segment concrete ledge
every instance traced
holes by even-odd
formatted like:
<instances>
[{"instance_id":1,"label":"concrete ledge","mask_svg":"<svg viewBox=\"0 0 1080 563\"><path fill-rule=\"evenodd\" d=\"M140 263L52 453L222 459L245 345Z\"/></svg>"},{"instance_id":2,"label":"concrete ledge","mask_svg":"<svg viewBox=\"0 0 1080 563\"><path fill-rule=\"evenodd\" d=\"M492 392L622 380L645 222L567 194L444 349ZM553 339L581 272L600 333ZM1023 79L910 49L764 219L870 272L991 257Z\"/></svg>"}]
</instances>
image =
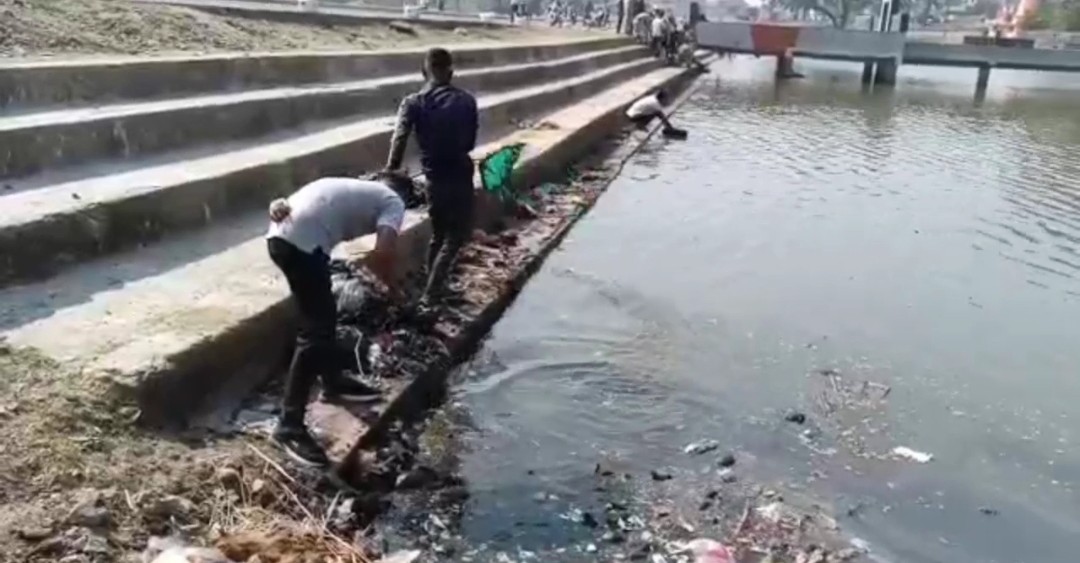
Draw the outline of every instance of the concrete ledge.
<instances>
[{"instance_id":1,"label":"concrete ledge","mask_svg":"<svg viewBox=\"0 0 1080 563\"><path fill-rule=\"evenodd\" d=\"M55 167L85 163L106 158L132 158L212 142L236 141L265 135L311 122L349 117L356 119L394 113L401 98L422 87L423 79L417 72L402 76L348 83L300 88L285 88L233 94L32 114L0 120L0 133L5 149L0 151L0 176L11 178L30 175ZM630 46L575 55L567 58L527 62L523 64L468 70L460 73L456 83L477 93L488 93L580 75L599 68L627 62L647 54L644 48ZM545 55L547 51L541 49L528 55Z\"/></svg>"},{"instance_id":2,"label":"concrete ledge","mask_svg":"<svg viewBox=\"0 0 1080 563\"><path fill-rule=\"evenodd\" d=\"M284 141L131 173L6 195L0 218L0 285L49 275L72 263L155 240L167 233L204 225L252 208L264 206L267 200L323 175L353 174L382 167L391 131L389 120L370 120ZM595 93L659 66L658 61L643 59L573 78L531 88L481 98L481 128L495 130Z\"/></svg>"},{"instance_id":3,"label":"concrete ledge","mask_svg":"<svg viewBox=\"0 0 1080 563\"><path fill-rule=\"evenodd\" d=\"M142 99L299 84L364 79L417 72L426 48L388 51L262 53L146 58L121 57L102 60L11 62L0 62L0 109L22 109L38 106L71 103ZM466 69L513 64L548 58L558 58L631 44L625 37L603 37L556 43L538 43L519 45L464 45L452 47L458 69Z\"/></svg>"},{"instance_id":4,"label":"concrete ledge","mask_svg":"<svg viewBox=\"0 0 1080 563\"><path fill-rule=\"evenodd\" d=\"M282 288L280 297L270 306L203 339L196 344L170 357L167 363L139 374L136 391L146 422L155 425L184 425L209 412L233 405L283 363L293 332L293 311ZM641 95L660 87L680 89L694 76L691 72L674 69L660 69L587 99L545 118L545 122L559 125L558 129L537 129L521 131L476 150L477 157L508 143L525 142L528 147L513 176L514 186L521 187L563 178L567 166L579 160L592 146L624 125L624 109ZM556 247L580 215L567 218L550 236L539 242L527 265L515 274L514 280L496 301L486 304L466 330L448 344L455 362L467 356L492 326L548 254ZM397 419L437 394L447 376L450 365L436 365L393 396L379 418L356 443L356 449L372 444ZM425 214L411 214L398 242L405 270L419 269L424 261L431 226ZM349 261L364 262L372 246L370 236L339 247L339 255ZM477 202L480 222L496 220L498 209ZM347 435L344 439L351 444L356 437ZM272 348L277 354L264 353ZM232 374L222 379L222 373Z\"/></svg>"}]
</instances>

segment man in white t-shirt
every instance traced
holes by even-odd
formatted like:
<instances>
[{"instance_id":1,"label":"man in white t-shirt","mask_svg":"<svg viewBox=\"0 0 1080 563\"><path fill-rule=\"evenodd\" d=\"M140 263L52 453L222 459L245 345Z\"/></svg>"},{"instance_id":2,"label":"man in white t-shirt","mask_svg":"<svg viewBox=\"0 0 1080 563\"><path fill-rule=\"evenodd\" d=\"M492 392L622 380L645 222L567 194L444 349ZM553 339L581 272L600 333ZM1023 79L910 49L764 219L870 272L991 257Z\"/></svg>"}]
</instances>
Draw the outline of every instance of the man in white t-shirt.
<instances>
[{"instance_id":1,"label":"man in white t-shirt","mask_svg":"<svg viewBox=\"0 0 1080 563\"><path fill-rule=\"evenodd\" d=\"M658 8L655 12L651 21L651 46L656 56L660 57L664 56L666 48L670 40L670 36L673 31L667 18L663 10Z\"/></svg>"},{"instance_id":2,"label":"man in white t-shirt","mask_svg":"<svg viewBox=\"0 0 1080 563\"><path fill-rule=\"evenodd\" d=\"M641 44L646 46L650 45L651 37L652 14L647 11L643 11L635 15L631 23L634 38Z\"/></svg>"},{"instance_id":3,"label":"man in white t-shirt","mask_svg":"<svg viewBox=\"0 0 1080 563\"><path fill-rule=\"evenodd\" d=\"M660 119L664 125L666 129L674 129L670 122L665 114L663 109L667 102L667 95L665 91L661 89L653 94L647 95L634 102L627 110L625 115L639 128L645 128L651 123L653 119Z\"/></svg>"},{"instance_id":4,"label":"man in white t-shirt","mask_svg":"<svg viewBox=\"0 0 1080 563\"><path fill-rule=\"evenodd\" d=\"M337 314L329 266L329 256L336 244L372 233L376 233L376 244L367 266L388 288L393 298L400 294L395 273L396 239L403 222L406 201L411 200L414 187L407 175L381 173L368 180L339 177L325 178L309 183L287 198L273 201L269 209L271 221L266 237L270 257L284 275L299 313L299 327L296 345L287 376L280 420L272 438L299 462L313 466L324 465L328 462L325 452L307 431L304 421L308 397L316 379L321 377L324 397L333 400L352 400L379 395L379 391L344 373L333 363Z\"/></svg>"}]
</instances>

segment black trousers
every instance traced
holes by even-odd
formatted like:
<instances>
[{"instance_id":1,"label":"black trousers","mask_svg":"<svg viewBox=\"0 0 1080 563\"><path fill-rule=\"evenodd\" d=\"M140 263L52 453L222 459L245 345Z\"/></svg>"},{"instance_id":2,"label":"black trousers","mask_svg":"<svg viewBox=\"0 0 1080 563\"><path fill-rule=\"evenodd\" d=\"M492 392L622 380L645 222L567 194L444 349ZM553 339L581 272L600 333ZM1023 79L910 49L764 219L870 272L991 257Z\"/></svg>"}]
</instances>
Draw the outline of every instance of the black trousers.
<instances>
[{"instance_id":1,"label":"black trousers","mask_svg":"<svg viewBox=\"0 0 1080 563\"><path fill-rule=\"evenodd\" d=\"M645 114L632 118L631 117L631 121L638 129L643 129L647 128L652 121L658 117L656 114Z\"/></svg>"},{"instance_id":2,"label":"black trousers","mask_svg":"<svg viewBox=\"0 0 1080 563\"><path fill-rule=\"evenodd\" d=\"M428 251L427 260L429 275L424 294L433 297L444 288L456 258L461 249L468 241L472 234L475 196L471 174L467 176L453 177L443 180L433 180L429 187L430 215L433 232Z\"/></svg>"},{"instance_id":3,"label":"black trousers","mask_svg":"<svg viewBox=\"0 0 1080 563\"><path fill-rule=\"evenodd\" d=\"M285 276L299 314L299 326L294 353L288 370L282 406L282 420L284 424L303 425L309 394L317 378L321 376L325 385L327 377L336 375L335 354L336 302L332 292L328 256L320 250L310 253L304 252L285 240L271 237L267 242L270 257Z\"/></svg>"}]
</instances>

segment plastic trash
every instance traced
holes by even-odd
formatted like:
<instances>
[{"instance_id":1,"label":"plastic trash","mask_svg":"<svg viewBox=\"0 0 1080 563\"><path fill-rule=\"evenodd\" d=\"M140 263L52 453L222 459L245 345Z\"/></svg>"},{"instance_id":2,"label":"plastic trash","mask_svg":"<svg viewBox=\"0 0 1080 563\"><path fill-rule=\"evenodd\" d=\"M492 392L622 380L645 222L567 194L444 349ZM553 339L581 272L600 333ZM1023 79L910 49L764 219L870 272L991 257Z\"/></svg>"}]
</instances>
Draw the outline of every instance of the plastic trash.
<instances>
[{"instance_id":1,"label":"plastic trash","mask_svg":"<svg viewBox=\"0 0 1080 563\"><path fill-rule=\"evenodd\" d=\"M173 537L151 537L141 560L153 563L235 563L227 558L217 549L189 546L181 540Z\"/></svg>"},{"instance_id":2,"label":"plastic trash","mask_svg":"<svg viewBox=\"0 0 1080 563\"><path fill-rule=\"evenodd\" d=\"M933 454L923 452L904 446L897 446L892 451L893 455L920 463L927 463L933 459Z\"/></svg>"},{"instance_id":3,"label":"plastic trash","mask_svg":"<svg viewBox=\"0 0 1080 563\"><path fill-rule=\"evenodd\" d=\"M688 542L685 546L685 551L687 551L694 557L693 563L736 563L736 559L728 547L717 541L707 538L699 538Z\"/></svg>"},{"instance_id":4,"label":"plastic trash","mask_svg":"<svg viewBox=\"0 0 1080 563\"><path fill-rule=\"evenodd\" d=\"M332 292L336 299L336 303L338 314L346 316L358 314L363 308L366 297L367 291L362 281L358 278L337 274L332 275Z\"/></svg>"},{"instance_id":5,"label":"plastic trash","mask_svg":"<svg viewBox=\"0 0 1080 563\"><path fill-rule=\"evenodd\" d=\"M714 440L703 440L701 441L692 443L687 445L684 449L684 453L691 455L700 455L715 450L719 448L719 443Z\"/></svg>"},{"instance_id":6,"label":"plastic trash","mask_svg":"<svg viewBox=\"0 0 1080 563\"><path fill-rule=\"evenodd\" d=\"M494 195L503 201L509 201L513 199L512 173L525 147L524 143L517 143L504 146L483 158L480 163L481 184L484 190Z\"/></svg>"},{"instance_id":7,"label":"plastic trash","mask_svg":"<svg viewBox=\"0 0 1080 563\"><path fill-rule=\"evenodd\" d=\"M683 140L687 139L688 135L687 131L682 129L671 127L667 127L662 130L662 134L665 138L679 140Z\"/></svg>"},{"instance_id":8,"label":"plastic trash","mask_svg":"<svg viewBox=\"0 0 1080 563\"><path fill-rule=\"evenodd\" d=\"M402 550L394 553L380 559L379 559L377 563L411 563L421 556L421 550Z\"/></svg>"}]
</instances>

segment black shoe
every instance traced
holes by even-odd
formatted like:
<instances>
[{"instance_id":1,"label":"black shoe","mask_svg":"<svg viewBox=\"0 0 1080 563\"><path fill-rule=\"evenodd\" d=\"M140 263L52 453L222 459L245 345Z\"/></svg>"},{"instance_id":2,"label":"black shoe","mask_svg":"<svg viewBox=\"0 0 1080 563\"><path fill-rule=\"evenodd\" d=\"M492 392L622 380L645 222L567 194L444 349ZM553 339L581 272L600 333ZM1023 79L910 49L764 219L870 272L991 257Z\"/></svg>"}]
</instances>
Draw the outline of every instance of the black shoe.
<instances>
[{"instance_id":1,"label":"black shoe","mask_svg":"<svg viewBox=\"0 0 1080 563\"><path fill-rule=\"evenodd\" d=\"M287 454L297 462L310 467L319 467L328 465L329 461L323 449L311 435L303 425L292 425L279 423L272 435L272 440L284 449Z\"/></svg>"},{"instance_id":2,"label":"black shoe","mask_svg":"<svg viewBox=\"0 0 1080 563\"><path fill-rule=\"evenodd\" d=\"M324 382L323 398L328 401L364 401L378 399L382 394L381 390L368 385L356 378L345 374L341 374Z\"/></svg>"}]
</instances>

